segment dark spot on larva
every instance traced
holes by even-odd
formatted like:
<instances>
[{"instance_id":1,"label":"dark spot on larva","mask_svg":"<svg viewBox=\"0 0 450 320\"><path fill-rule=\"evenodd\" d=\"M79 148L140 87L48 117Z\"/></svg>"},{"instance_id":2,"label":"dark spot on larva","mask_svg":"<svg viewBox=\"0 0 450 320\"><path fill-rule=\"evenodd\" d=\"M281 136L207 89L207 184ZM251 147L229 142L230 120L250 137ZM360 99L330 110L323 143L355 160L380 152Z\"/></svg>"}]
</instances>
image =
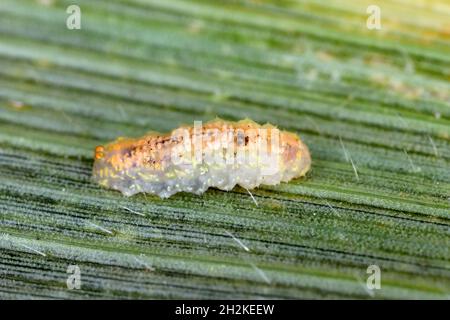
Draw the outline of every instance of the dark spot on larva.
<instances>
[{"instance_id":1,"label":"dark spot on larva","mask_svg":"<svg viewBox=\"0 0 450 320\"><path fill-rule=\"evenodd\" d=\"M125 157L131 157L134 149L129 149L125 151L124 154Z\"/></svg>"},{"instance_id":2,"label":"dark spot on larva","mask_svg":"<svg viewBox=\"0 0 450 320\"><path fill-rule=\"evenodd\" d=\"M245 139L245 146L247 146L249 142L249 136L246 136Z\"/></svg>"},{"instance_id":3,"label":"dark spot on larva","mask_svg":"<svg viewBox=\"0 0 450 320\"><path fill-rule=\"evenodd\" d=\"M165 138L160 141L161 144L165 144L165 143L170 141L172 139L170 138Z\"/></svg>"}]
</instances>

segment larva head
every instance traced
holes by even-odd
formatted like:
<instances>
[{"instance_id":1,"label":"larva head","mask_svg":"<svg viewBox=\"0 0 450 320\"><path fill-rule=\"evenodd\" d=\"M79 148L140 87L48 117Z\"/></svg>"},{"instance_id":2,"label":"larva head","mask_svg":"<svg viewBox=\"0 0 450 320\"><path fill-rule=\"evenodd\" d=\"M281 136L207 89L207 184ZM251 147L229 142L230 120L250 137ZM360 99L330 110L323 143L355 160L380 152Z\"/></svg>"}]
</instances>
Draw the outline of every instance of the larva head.
<instances>
[{"instance_id":1,"label":"larva head","mask_svg":"<svg viewBox=\"0 0 450 320\"><path fill-rule=\"evenodd\" d=\"M134 167L137 162L136 156L133 151L135 147L131 141L122 139L104 146L97 146L95 149L93 172L93 179L104 186L108 186L119 181L124 178L124 177L130 169Z\"/></svg>"},{"instance_id":2,"label":"larva head","mask_svg":"<svg viewBox=\"0 0 450 320\"><path fill-rule=\"evenodd\" d=\"M280 132L280 142L283 166L285 167L285 171L283 175L283 180L288 180L299 177L304 176L310 168L311 164L311 158L310 153L308 148L300 139L297 135L289 132Z\"/></svg>"}]
</instances>

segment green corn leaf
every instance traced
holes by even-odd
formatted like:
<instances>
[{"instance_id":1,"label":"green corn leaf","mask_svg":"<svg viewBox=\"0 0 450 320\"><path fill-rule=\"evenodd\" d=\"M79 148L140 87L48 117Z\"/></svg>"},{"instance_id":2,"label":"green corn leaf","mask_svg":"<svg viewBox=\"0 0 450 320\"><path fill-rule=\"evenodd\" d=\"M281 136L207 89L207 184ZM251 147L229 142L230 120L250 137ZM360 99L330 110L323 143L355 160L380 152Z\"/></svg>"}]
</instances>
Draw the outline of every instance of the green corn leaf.
<instances>
[{"instance_id":1,"label":"green corn leaf","mask_svg":"<svg viewBox=\"0 0 450 320\"><path fill-rule=\"evenodd\" d=\"M67 29L68 8L74 1L60 0L2 0L0 4L0 299L57 298L71 299L266 298L449 299L450 287L450 7L447 1L376 1L381 10L381 30L367 28L369 1L304 1L122 0L79 0L81 29ZM128 198L116 191L103 189L90 181L94 147L122 136L137 137L150 130L167 131L195 120L209 120L217 116L233 121L248 117L260 123L268 122L299 134L312 151L313 165L307 177L272 187L262 186L251 191L256 204L246 190L238 187L229 192L211 189L201 196L181 192L167 199L141 194ZM367 285L373 264L381 269L381 289L370 289ZM74 268L79 270L80 289L68 286Z\"/></svg>"}]
</instances>

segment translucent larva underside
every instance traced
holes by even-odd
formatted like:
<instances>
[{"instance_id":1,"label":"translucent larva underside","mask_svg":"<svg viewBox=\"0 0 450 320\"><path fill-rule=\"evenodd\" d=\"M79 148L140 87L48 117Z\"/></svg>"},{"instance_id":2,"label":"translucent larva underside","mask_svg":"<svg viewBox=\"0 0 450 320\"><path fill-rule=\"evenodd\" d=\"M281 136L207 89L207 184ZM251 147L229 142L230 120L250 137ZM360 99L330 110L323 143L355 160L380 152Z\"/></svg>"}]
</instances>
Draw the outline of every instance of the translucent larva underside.
<instances>
[{"instance_id":1,"label":"translucent larva underside","mask_svg":"<svg viewBox=\"0 0 450 320\"><path fill-rule=\"evenodd\" d=\"M93 180L106 187L118 190L128 196L141 192L155 194L165 198L182 191L201 194L211 187L230 191L236 184L249 190L261 185L274 185L305 175L311 164L311 160L309 150L296 134L280 130L269 124L262 126L249 119L233 122L217 119L202 125L196 122L194 126L183 126L167 134L163 134L151 132L137 139L121 138L104 146L98 146L95 150L95 160L93 170Z\"/></svg>"}]
</instances>

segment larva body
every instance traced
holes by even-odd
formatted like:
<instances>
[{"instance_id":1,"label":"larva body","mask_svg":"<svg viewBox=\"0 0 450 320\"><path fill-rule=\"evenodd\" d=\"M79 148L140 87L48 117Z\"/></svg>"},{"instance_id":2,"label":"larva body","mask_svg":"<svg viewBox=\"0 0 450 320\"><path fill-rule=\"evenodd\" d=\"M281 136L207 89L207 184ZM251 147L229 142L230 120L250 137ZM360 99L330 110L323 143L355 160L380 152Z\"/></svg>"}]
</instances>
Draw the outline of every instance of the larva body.
<instances>
[{"instance_id":1,"label":"larva body","mask_svg":"<svg viewBox=\"0 0 450 320\"><path fill-rule=\"evenodd\" d=\"M165 198L182 191L200 194L212 187L230 191L237 184L249 190L261 185L275 185L304 175L309 170L311 162L309 150L296 134L280 130L269 124L262 126L248 119L234 122L217 119L202 125L185 126L175 130L168 134L150 133L138 139L120 138L113 142L96 148L95 160L93 170L93 180L106 187L118 190L128 196L141 192L156 194Z\"/></svg>"}]
</instances>

